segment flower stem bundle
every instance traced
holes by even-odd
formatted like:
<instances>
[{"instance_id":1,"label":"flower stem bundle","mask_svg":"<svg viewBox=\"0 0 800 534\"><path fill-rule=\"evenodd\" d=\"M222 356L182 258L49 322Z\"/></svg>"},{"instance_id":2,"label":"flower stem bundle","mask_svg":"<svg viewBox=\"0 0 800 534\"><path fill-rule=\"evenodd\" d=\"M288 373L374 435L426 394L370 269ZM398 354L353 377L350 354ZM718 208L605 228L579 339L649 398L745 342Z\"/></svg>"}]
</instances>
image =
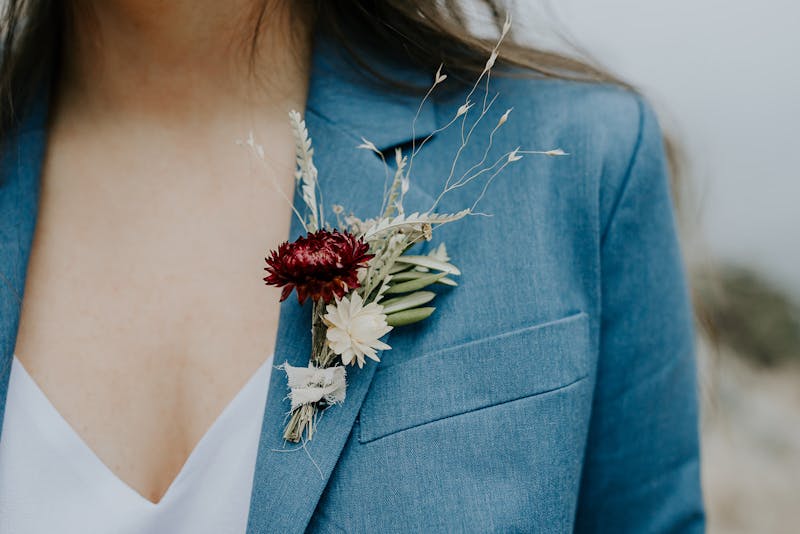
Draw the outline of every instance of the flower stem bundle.
<instances>
[{"instance_id":1,"label":"flower stem bundle","mask_svg":"<svg viewBox=\"0 0 800 534\"><path fill-rule=\"evenodd\" d=\"M353 366L363 367L368 359L379 362L379 351L392 349L382 338L392 329L425 320L437 309L431 305L437 294L432 288L454 287L461 272L451 261L443 242L426 255L412 254L409 249L421 241L430 241L435 228L476 213L475 209L493 179L509 165L520 160L524 154L567 155L561 150L538 151L510 150L493 162L488 159L496 133L509 119L511 108L505 112L491 131L481 158L460 175L456 173L457 165L478 124L484 119L497 97L489 98L489 81L500 45L511 27L508 19L483 71L450 120L418 143L413 134L419 113L435 89L447 79L440 66L411 126L413 142L409 154L395 149L395 170L381 202L379 216L369 219L361 219L352 214L342 217L344 206L332 206L339 228L327 224L313 158L314 150L305 122L298 112L292 111L289 116L296 147L296 185L304 206L304 215L292 206L306 233L295 241L283 243L266 257L266 284L282 288L280 300L284 302L295 290L300 304L309 299L313 301L311 323L312 339L308 367L281 366L287 375L291 408L283 436L289 442L312 440L320 411L346 400L346 367ZM416 154L436 134L460 122L461 141L441 191L429 209L423 212L406 213L402 202L411 185L411 173ZM440 213L433 211L446 194L476 180L484 180L483 189L471 206L454 213ZM358 148L375 152L386 165L386 157L371 141L364 138ZM263 162L264 152L251 135L246 143ZM481 82L487 84L483 99L472 100Z\"/></svg>"}]
</instances>

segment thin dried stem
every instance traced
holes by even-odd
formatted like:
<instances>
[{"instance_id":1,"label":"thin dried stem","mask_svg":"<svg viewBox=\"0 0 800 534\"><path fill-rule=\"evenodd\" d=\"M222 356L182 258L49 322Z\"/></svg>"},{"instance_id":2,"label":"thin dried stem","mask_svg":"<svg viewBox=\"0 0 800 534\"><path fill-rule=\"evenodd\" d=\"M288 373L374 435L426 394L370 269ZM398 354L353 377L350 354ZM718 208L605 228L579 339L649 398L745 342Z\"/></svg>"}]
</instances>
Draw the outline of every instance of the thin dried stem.
<instances>
[{"instance_id":1,"label":"thin dried stem","mask_svg":"<svg viewBox=\"0 0 800 534\"><path fill-rule=\"evenodd\" d=\"M256 157L267 170L275 171L275 167L270 167L267 162L264 155L263 147L255 142L252 131L249 134L247 141L238 140L235 142L241 146L247 146ZM282 198L284 199L300 222L306 232L308 231L305 221L300 213L295 207L293 202L280 186L277 181L275 172L267 173L270 177L274 187Z\"/></svg>"}]
</instances>

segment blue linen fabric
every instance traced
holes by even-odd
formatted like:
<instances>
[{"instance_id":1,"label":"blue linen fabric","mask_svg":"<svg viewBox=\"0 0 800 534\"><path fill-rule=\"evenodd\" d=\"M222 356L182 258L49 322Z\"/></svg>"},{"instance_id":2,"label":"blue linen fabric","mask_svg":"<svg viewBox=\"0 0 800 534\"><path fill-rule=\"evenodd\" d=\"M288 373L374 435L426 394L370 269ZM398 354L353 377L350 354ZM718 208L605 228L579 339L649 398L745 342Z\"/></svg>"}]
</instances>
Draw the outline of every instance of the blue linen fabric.
<instances>
[{"instance_id":1,"label":"blue linen fabric","mask_svg":"<svg viewBox=\"0 0 800 534\"><path fill-rule=\"evenodd\" d=\"M495 136L485 161L494 164L509 150L565 149L568 157L526 156L496 177L475 209L483 214L435 229L433 241L417 247L423 254L442 242L462 272L457 288L437 288L436 313L424 323L396 328L385 337L393 349L380 352L381 363L348 370L348 400L325 411L313 440L302 449L281 440L288 404L284 373L274 368L266 405L251 501L248 532L703 532L704 519L699 470L698 415L693 318L679 243L660 128L650 105L633 92L609 85L494 76L488 96L499 95L454 165L456 178L484 157L489 133L505 110L514 107L509 120ZM406 211L428 209L442 189L461 141L461 124L442 130L465 99L467 88L439 91L418 113L419 97L400 94L369 80L334 43L318 35L305 113L327 206L339 203L363 218L378 214L386 171L376 154L355 148L364 136L392 158L395 149L434 135L414 160ZM36 212L39 173L46 144L47 93L36 97L15 132L3 141L0 194L0 416L3 411ZM281 304L275 361L305 366L308 357L310 304L300 306L293 297ZM444 195L436 210L449 213L472 205L486 182L479 180ZM429 83L433 74L372 55L372 67L408 81ZM480 86L466 120L473 121L482 109L484 84ZM302 234L294 219L288 239Z\"/></svg>"}]
</instances>

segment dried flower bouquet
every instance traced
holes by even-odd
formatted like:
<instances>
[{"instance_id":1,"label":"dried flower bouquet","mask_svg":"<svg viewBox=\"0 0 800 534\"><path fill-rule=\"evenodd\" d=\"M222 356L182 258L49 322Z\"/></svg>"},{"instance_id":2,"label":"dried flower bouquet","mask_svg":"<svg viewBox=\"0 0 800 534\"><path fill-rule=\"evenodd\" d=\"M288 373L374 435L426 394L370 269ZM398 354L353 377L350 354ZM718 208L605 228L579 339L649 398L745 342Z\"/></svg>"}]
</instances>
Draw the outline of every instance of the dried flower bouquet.
<instances>
[{"instance_id":1,"label":"dried flower bouquet","mask_svg":"<svg viewBox=\"0 0 800 534\"><path fill-rule=\"evenodd\" d=\"M392 348L380 339L392 329L424 320L435 311L433 285L457 286L455 279L461 272L451 261L443 242L427 255L410 254L408 249L422 240L431 240L435 228L471 215L490 183L507 166L522 158L522 154L566 155L562 150L536 151L511 150L490 165L487 160L495 134L509 118L510 108L502 115L490 133L482 159L460 176L455 175L456 165L476 126L485 116L497 97L488 100L489 79L500 45L510 29L511 20L507 20L481 74L448 123L412 147L410 154L395 150L395 171L382 201L378 217L366 219L344 214L343 206L332 206L338 222L336 229L325 221L311 139L302 116L296 111L290 112L290 120L296 142L296 181L306 212L304 216L295 210L307 234L292 242L284 242L266 257L266 284L282 287L281 302L295 290L301 305L307 298L313 301L311 322L312 338L308 367L281 366L287 376L291 409L283 437L290 442L313 439L319 411L346 400L346 366L363 367L369 359L379 362L378 351ZM431 207L425 212L406 213L403 206L404 196L411 186L411 173L415 156L435 134L460 122L464 135L442 190ZM439 213L434 210L444 195L477 179L486 180L482 192L470 207L454 213ZM482 81L486 82L486 95L476 119L468 124L469 113L477 103L471 99ZM435 89L447 79L440 66L430 88L420 104L420 111ZM373 151L386 163L385 155L366 139L357 148ZM251 134L246 144L263 160L263 148L256 144Z\"/></svg>"}]
</instances>

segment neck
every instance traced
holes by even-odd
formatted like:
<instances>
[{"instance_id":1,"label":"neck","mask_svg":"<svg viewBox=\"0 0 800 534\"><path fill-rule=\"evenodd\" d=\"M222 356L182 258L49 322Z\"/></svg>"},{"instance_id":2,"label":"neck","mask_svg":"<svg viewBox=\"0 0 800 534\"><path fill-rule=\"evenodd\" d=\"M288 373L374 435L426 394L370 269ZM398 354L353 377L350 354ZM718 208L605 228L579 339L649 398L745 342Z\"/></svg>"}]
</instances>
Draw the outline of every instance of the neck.
<instances>
[{"instance_id":1,"label":"neck","mask_svg":"<svg viewBox=\"0 0 800 534\"><path fill-rule=\"evenodd\" d=\"M65 98L80 101L82 108L113 109L115 113L131 111L139 115L153 113L163 117L208 112L235 105L263 105L284 113L287 105L303 107L310 59L311 23L307 13L292 12L292 0L175 0L168 2L157 0L75 0L70 13L71 24L66 33L60 88ZM263 6L264 11L257 29L256 21Z\"/></svg>"}]
</instances>

